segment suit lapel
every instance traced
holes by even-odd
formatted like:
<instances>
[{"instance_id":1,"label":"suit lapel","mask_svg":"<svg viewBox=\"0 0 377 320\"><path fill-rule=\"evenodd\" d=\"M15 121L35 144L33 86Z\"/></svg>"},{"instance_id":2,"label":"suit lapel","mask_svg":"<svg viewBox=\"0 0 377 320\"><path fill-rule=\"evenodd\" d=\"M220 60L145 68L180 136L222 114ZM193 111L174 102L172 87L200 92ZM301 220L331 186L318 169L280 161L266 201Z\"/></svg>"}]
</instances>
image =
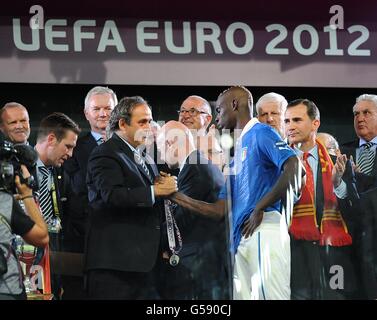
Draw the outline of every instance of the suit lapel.
<instances>
[{"instance_id":1,"label":"suit lapel","mask_svg":"<svg viewBox=\"0 0 377 320\"><path fill-rule=\"evenodd\" d=\"M358 147L359 141L358 140L354 141L354 142L351 148L350 152L353 158L354 162L356 162L356 150Z\"/></svg>"},{"instance_id":2,"label":"suit lapel","mask_svg":"<svg viewBox=\"0 0 377 320\"><path fill-rule=\"evenodd\" d=\"M324 202L323 182L322 171L321 162L318 158L317 174L317 178L316 195L316 202L315 202L317 217L317 221L319 224L322 218Z\"/></svg>"},{"instance_id":3,"label":"suit lapel","mask_svg":"<svg viewBox=\"0 0 377 320\"><path fill-rule=\"evenodd\" d=\"M94 148L95 148L98 146L97 142L91 133L90 131L82 140L82 144L85 151L88 157L89 157Z\"/></svg>"},{"instance_id":4,"label":"suit lapel","mask_svg":"<svg viewBox=\"0 0 377 320\"><path fill-rule=\"evenodd\" d=\"M200 162L200 153L197 149L194 153L193 151L186 160L185 164L184 165L180 171L177 178L178 188L179 190L190 170L190 164L199 164Z\"/></svg>"},{"instance_id":5,"label":"suit lapel","mask_svg":"<svg viewBox=\"0 0 377 320\"><path fill-rule=\"evenodd\" d=\"M82 143L87 144L91 146L93 148L98 145L97 142L93 136L90 131L84 136L83 135Z\"/></svg>"},{"instance_id":6,"label":"suit lapel","mask_svg":"<svg viewBox=\"0 0 377 320\"><path fill-rule=\"evenodd\" d=\"M375 150L374 165L372 170L371 175L376 177L377 175L377 147Z\"/></svg>"},{"instance_id":7,"label":"suit lapel","mask_svg":"<svg viewBox=\"0 0 377 320\"><path fill-rule=\"evenodd\" d=\"M149 170L152 176L152 178L155 178L160 175L159 174L157 167L157 166L154 162L152 158L146 152L145 157L146 160L145 163ZM153 181L152 182L153 184Z\"/></svg>"},{"instance_id":8,"label":"suit lapel","mask_svg":"<svg viewBox=\"0 0 377 320\"><path fill-rule=\"evenodd\" d=\"M132 161L137 168L140 173L151 183L149 184L153 184L153 182L151 179L140 164L135 161L135 158L134 153L130 148L118 135L114 134L112 138L120 147L124 152L128 158ZM150 172L151 174L151 169Z\"/></svg>"}]
</instances>

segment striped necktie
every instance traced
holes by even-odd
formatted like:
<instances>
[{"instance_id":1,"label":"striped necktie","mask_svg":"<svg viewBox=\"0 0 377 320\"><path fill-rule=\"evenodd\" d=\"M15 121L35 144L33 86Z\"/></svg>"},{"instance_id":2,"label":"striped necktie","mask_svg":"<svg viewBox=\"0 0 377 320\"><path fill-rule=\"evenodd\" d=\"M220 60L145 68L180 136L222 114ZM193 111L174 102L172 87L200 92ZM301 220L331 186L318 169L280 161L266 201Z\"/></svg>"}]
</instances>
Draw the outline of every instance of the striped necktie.
<instances>
[{"instance_id":1,"label":"striped necktie","mask_svg":"<svg viewBox=\"0 0 377 320\"><path fill-rule=\"evenodd\" d=\"M97 144L100 145L104 142L104 141L103 137L101 137L97 139Z\"/></svg>"},{"instance_id":2,"label":"striped necktie","mask_svg":"<svg viewBox=\"0 0 377 320\"><path fill-rule=\"evenodd\" d=\"M369 174L372 172L375 156L375 150L372 150L372 146L375 144L373 142L369 142L365 144L364 144L360 147L360 151L358 161L358 166L361 172L365 174Z\"/></svg>"},{"instance_id":3,"label":"striped necktie","mask_svg":"<svg viewBox=\"0 0 377 320\"><path fill-rule=\"evenodd\" d=\"M51 193L49 187L49 181L51 173L52 168L47 168L44 166L40 166L39 170L42 176L42 179L40 184L39 193L39 203L42 214L46 223L49 223L50 221L53 217L53 210Z\"/></svg>"},{"instance_id":4,"label":"striped necktie","mask_svg":"<svg viewBox=\"0 0 377 320\"><path fill-rule=\"evenodd\" d=\"M153 181L152 175L151 174L148 168L145 163L145 162L141 156L136 150L134 153L135 157L135 161L141 166L151 181Z\"/></svg>"}]
</instances>

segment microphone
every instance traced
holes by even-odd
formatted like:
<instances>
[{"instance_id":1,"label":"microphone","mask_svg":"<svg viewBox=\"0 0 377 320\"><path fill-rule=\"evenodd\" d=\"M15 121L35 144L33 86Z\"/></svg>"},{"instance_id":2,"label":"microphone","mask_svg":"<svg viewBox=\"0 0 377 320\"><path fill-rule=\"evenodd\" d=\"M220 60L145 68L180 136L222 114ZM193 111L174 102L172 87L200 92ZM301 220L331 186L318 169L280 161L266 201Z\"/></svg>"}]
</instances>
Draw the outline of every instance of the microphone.
<instances>
[{"instance_id":1,"label":"microphone","mask_svg":"<svg viewBox=\"0 0 377 320\"><path fill-rule=\"evenodd\" d=\"M26 144L16 144L12 147L17 151L17 155L19 159L20 163L25 165L29 168L34 167L36 164L38 159L38 155L36 151L30 146Z\"/></svg>"}]
</instances>

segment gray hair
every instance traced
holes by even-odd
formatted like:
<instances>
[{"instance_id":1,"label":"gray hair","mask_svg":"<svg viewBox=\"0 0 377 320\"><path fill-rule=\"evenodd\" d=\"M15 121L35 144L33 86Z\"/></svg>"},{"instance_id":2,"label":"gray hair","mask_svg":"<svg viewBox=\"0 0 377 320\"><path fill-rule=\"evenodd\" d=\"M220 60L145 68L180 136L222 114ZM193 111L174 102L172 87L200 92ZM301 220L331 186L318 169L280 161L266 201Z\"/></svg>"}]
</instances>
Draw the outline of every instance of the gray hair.
<instances>
[{"instance_id":1,"label":"gray hair","mask_svg":"<svg viewBox=\"0 0 377 320\"><path fill-rule=\"evenodd\" d=\"M270 102L274 102L278 104L280 109L283 115L285 113L288 103L284 96L274 92L270 92L266 94L265 94L261 97L259 99L256 104L256 111L258 115L260 106L264 103Z\"/></svg>"},{"instance_id":2,"label":"gray hair","mask_svg":"<svg viewBox=\"0 0 377 320\"><path fill-rule=\"evenodd\" d=\"M114 105L116 105L118 104L118 100L116 95L114 91L108 87L96 86L97 87L93 87L87 94L85 98L84 107L86 109L88 105L90 98L95 95L102 95L109 94L113 100L114 101Z\"/></svg>"},{"instance_id":3,"label":"gray hair","mask_svg":"<svg viewBox=\"0 0 377 320\"><path fill-rule=\"evenodd\" d=\"M373 103L377 109L377 95L371 94L363 94L356 98L356 102L353 108L353 111L357 103L361 102L362 101L369 101Z\"/></svg>"},{"instance_id":4,"label":"gray hair","mask_svg":"<svg viewBox=\"0 0 377 320\"><path fill-rule=\"evenodd\" d=\"M109 134L115 132L113 131L119 130L119 120L124 119L129 126L131 122L131 117L133 109L137 106L143 104L147 105L150 109L150 107L147 102L140 96L135 96L131 97L123 97L115 107L110 116L107 133Z\"/></svg>"}]
</instances>

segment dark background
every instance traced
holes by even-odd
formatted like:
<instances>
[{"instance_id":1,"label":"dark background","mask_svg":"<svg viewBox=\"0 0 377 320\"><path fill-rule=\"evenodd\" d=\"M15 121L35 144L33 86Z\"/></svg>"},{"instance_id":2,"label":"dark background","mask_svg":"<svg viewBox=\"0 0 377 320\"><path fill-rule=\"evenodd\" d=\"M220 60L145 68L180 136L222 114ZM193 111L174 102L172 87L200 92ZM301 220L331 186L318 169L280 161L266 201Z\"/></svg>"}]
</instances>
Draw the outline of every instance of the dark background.
<instances>
[{"instance_id":1,"label":"dark background","mask_svg":"<svg viewBox=\"0 0 377 320\"><path fill-rule=\"evenodd\" d=\"M7 102L14 101L21 103L28 109L32 128L31 143L34 143L36 131L40 120L50 113L57 111L65 113L77 121L82 129L87 129L88 125L83 114L84 99L88 91L95 85L105 85L101 84L86 85L78 84L34 84L0 83L0 107ZM273 91L284 95L288 101L298 98L308 98L316 103L321 112L321 126L319 131L327 132L334 135L340 143L352 140L355 136L353 126L353 117L352 110L356 97L364 93L370 93L377 94L377 88L338 88L274 87L247 87L253 93L254 103L265 93ZM176 112L185 98L190 95L200 95L210 101L216 101L217 97L226 87L210 86L141 86L119 85L109 85L116 93L119 99L125 96L140 95L148 101L153 111L153 116L156 121L165 121L174 119L178 116Z\"/></svg>"}]
</instances>

